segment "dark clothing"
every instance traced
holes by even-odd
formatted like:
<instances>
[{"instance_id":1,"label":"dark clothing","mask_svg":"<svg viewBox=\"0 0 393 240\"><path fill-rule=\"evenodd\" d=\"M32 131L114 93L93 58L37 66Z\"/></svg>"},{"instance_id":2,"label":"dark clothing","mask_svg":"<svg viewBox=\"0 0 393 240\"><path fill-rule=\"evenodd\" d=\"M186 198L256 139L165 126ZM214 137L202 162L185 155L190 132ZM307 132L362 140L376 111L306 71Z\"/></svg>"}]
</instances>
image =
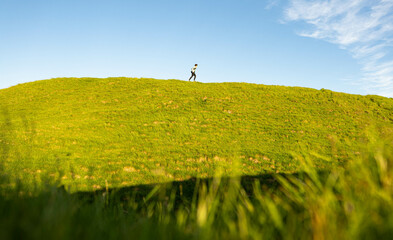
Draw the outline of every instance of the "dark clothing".
<instances>
[{"instance_id":1,"label":"dark clothing","mask_svg":"<svg viewBox=\"0 0 393 240\"><path fill-rule=\"evenodd\" d=\"M193 76L194 78L194 82L196 78L196 76L195 72L192 72L191 70L191 77L189 78L189 82L192 78Z\"/></svg>"}]
</instances>

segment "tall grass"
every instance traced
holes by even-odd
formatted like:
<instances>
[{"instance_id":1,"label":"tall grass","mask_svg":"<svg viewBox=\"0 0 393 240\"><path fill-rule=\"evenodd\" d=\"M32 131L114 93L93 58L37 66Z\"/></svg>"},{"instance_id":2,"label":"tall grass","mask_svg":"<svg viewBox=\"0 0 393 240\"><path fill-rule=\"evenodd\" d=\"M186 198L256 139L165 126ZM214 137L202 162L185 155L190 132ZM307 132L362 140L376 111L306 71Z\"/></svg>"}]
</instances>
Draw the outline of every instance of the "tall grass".
<instances>
[{"instance_id":1,"label":"tall grass","mask_svg":"<svg viewBox=\"0 0 393 240\"><path fill-rule=\"evenodd\" d=\"M370 135L369 141L358 157L351 160L345 168L339 168L324 172L320 172L310 164L307 155L295 156L302 164L302 172L290 175L275 174L272 178L260 178L250 183L244 183L241 178L214 178L210 180L196 179L193 190L186 184L161 184L153 186L146 194L141 187L125 192L120 189L108 189L93 193L71 194L58 187L48 187L36 197L29 197L16 190L3 192L0 198L0 239L9 239L138 239L390 239L393 235L393 145L391 139L383 141Z\"/></svg>"}]
</instances>

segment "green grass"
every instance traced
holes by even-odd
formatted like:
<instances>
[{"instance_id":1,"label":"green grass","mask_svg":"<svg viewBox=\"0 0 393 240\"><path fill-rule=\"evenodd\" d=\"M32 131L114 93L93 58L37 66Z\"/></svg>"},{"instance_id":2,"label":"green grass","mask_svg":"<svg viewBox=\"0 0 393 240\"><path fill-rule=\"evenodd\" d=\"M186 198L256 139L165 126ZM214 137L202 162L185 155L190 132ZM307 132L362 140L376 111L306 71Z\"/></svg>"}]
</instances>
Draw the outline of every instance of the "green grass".
<instances>
[{"instance_id":1,"label":"green grass","mask_svg":"<svg viewBox=\"0 0 393 240\"><path fill-rule=\"evenodd\" d=\"M116 78L99 79L87 78L60 78L23 84L0 91L0 234L0 239L336 239L389 239L393 234L393 110L393 99L374 96L360 96L315 89L260 85L241 83L192 83L175 80Z\"/></svg>"},{"instance_id":2,"label":"green grass","mask_svg":"<svg viewBox=\"0 0 393 240\"><path fill-rule=\"evenodd\" d=\"M193 179L181 182L128 188L71 194L62 188L48 187L33 198L23 195L23 184L19 184L12 190L0 193L0 239L201 239L390 239L393 233L393 147L392 140L382 140L376 135L369 135L368 144L359 150L360 154L347 164L346 168L336 168L330 171L320 172L310 164L310 159L306 154L297 157L303 172L295 174L277 174L245 179L237 178L216 178L209 180Z\"/></svg>"},{"instance_id":3,"label":"green grass","mask_svg":"<svg viewBox=\"0 0 393 240\"><path fill-rule=\"evenodd\" d=\"M362 96L296 87L269 86L243 83L193 83L175 80L165 80L122 78L58 78L24 84L0 90L1 116L2 129L0 135L4 171L12 178L18 178L27 184L46 181L47 178L58 179L71 191L88 190L181 180L197 177L256 175L268 173L291 173L299 171L299 162L294 156L306 153L311 160L312 165L321 170L341 166L359 154L358 148L365 142L365 129L376 128L381 136L393 135L393 99L374 96Z\"/></svg>"}]
</instances>

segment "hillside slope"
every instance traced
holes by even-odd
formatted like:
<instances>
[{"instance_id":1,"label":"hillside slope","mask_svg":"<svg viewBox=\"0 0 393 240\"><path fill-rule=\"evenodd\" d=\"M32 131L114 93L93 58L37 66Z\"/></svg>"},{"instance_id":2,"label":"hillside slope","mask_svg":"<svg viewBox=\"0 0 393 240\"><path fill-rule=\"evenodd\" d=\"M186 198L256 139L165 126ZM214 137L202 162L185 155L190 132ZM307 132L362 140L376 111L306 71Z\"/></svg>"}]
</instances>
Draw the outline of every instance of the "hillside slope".
<instances>
[{"instance_id":1,"label":"hillside slope","mask_svg":"<svg viewBox=\"0 0 393 240\"><path fill-rule=\"evenodd\" d=\"M294 172L299 170L299 159L306 157L312 160L316 167L323 169L340 165L356 156L367 138L368 131L374 130L383 136L393 136L393 99L376 96L361 96L307 88L270 86L242 83L212 83L206 84L172 80L137 79L133 78L59 78L23 84L0 91L1 123L0 131L2 167L9 176L18 176L26 181L49 178L61 178L62 183L79 190L186 179L192 176L206 177L218 174L230 175L243 174L255 175L267 172Z\"/></svg>"}]
</instances>

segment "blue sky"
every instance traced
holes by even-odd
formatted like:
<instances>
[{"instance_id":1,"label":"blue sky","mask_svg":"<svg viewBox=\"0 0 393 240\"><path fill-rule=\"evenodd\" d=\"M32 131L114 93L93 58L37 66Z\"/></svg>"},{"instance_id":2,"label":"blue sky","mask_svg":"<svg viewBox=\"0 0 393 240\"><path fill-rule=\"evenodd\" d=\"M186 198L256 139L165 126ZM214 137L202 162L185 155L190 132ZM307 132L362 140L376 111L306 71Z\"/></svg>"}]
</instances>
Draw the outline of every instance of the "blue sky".
<instances>
[{"instance_id":1,"label":"blue sky","mask_svg":"<svg viewBox=\"0 0 393 240\"><path fill-rule=\"evenodd\" d=\"M328 1L288 0L152 0L0 0L0 89L21 83L58 77L144 77L187 80L192 66L198 62L197 80L203 82L246 82L273 85L295 86L330 89L335 91L358 94L376 94L393 98L393 0L332 0Z\"/></svg>"}]
</instances>

